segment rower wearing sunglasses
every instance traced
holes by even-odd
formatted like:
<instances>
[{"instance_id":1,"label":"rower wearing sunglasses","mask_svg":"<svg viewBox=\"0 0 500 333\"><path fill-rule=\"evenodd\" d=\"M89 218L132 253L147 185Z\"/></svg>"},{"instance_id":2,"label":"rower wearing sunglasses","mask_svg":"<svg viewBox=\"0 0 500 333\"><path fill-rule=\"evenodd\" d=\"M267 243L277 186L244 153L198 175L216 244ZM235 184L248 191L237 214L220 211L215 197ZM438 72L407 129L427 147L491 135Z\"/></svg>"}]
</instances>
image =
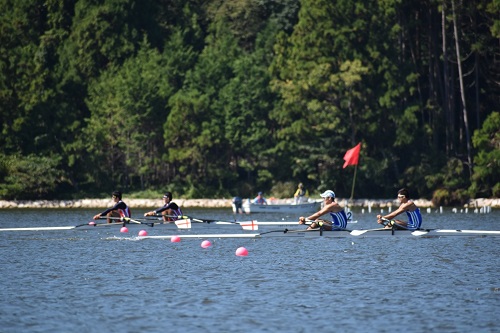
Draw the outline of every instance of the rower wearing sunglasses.
<instances>
[{"instance_id":1,"label":"rower wearing sunglasses","mask_svg":"<svg viewBox=\"0 0 500 333\"><path fill-rule=\"evenodd\" d=\"M114 191L112 194L112 199L114 203L113 207L109 208L103 212L94 216L93 219L95 220L106 217L107 219L107 223L113 223L112 219L128 217L129 219L131 216L131 212L129 207L122 200L122 193L119 191Z\"/></svg>"},{"instance_id":2,"label":"rower wearing sunglasses","mask_svg":"<svg viewBox=\"0 0 500 333\"><path fill-rule=\"evenodd\" d=\"M393 212L383 216L381 215L377 215L378 223L383 224L386 228L391 229L389 228L401 229L416 230L420 228L422 223L422 216L420 210L416 205L409 197L409 191L404 188L398 191L398 195L397 197L400 203L401 203L398 209ZM408 218L408 222L394 218L402 213L406 213Z\"/></svg>"},{"instance_id":3,"label":"rower wearing sunglasses","mask_svg":"<svg viewBox=\"0 0 500 333\"><path fill-rule=\"evenodd\" d=\"M183 214L181 208L177 204L172 201L172 192L166 192L163 197L164 205L156 210L150 211L145 213L144 216L155 216L161 214L164 222L173 222L182 218Z\"/></svg>"}]
</instances>

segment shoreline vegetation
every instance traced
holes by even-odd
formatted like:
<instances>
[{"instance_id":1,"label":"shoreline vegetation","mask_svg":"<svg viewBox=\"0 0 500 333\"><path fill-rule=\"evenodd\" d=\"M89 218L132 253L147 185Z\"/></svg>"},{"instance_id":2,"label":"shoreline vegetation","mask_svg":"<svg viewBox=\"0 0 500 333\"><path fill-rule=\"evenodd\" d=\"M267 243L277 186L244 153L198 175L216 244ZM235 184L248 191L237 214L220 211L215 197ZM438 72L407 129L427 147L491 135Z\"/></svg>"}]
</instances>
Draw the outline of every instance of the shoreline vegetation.
<instances>
[{"instance_id":1,"label":"shoreline vegetation","mask_svg":"<svg viewBox=\"0 0 500 333\"><path fill-rule=\"evenodd\" d=\"M131 198L156 198L151 193L166 189L186 198L229 198L234 195L251 197L259 191L282 198L291 197L300 181L316 196L327 187L348 198L355 187L356 198L395 199L398 188L407 187L415 198L431 199L438 206L462 206L470 198L500 198L500 166L499 149L500 113L499 0L441 1L385 1L241 0L147 1L143 6L129 0L79 1L33 1L0 1L0 44L2 48L0 68L0 199L8 200L106 198L110 190L121 189ZM228 201L208 203L202 205L229 205Z\"/></svg>"},{"instance_id":2,"label":"shoreline vegetation","mask_svg":"<svg viewBox=\"0 0 500 333\"><path fill-rule=\"evenodd\" d=\"M114 204L110 199L80 199L78 200L38 200L34 201L20 200L14 200L10 201L4 200L0 200L0 209L39 209L46 208L50 209L83 208L105 208L110 207ZM226 199L178 199L173 200L182 208L232 208L232 198ZM398 201L387 199L354 199L350 203L348 199L337 198L337 202L342 206L347 206L351 208L375 208L398 207ZM480 208L485 207L500 208L500 198L479 198L470 200L462 208ZM132 209L137 208L153 208L162 206L163 203L157 199L127 199L125 196L124 200ZM415 199L414 202L421 208L439 208L433 205L432 201L423 199ZM293 199L280 199L268 198L269 204L289 204L293 202Z\"/></svg>"}]
</instances>

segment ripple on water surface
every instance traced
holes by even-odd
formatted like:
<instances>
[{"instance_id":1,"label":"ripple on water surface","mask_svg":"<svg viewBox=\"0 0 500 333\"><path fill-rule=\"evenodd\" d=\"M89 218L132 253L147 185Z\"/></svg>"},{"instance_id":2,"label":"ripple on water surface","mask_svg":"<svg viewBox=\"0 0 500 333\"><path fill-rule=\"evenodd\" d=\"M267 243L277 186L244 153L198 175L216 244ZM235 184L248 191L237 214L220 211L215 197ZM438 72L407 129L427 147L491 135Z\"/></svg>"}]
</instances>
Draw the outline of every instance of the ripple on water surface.
<instances>
[{"instance_id":1,"label":"ripple on water surface","mask_svg":"<svg viewBox=\"0 0 500 333\"><path fill-rule=\"evenodd\" d=\"M500 329L495 319L500 309L498 269L500 265L498 250L500 238L490 237L399 238L281 239L211 239L212 246L203 250L200 239L184 239L179 243L162 240L127 241L136 234L124 235L113 229L99 232L69 230L44 232L4 233L0 239L0 249L2 257L0 325L6 332L28 331L33 332L129 332L188 331L213 332L246 331L259 332L363 331L450 332L465 331L494 332ZM94 211L63 212L55 210L31 213L0 211L2 224L55 226L80 224L93 215ZM499 211L484 215L460 215L446 214L424 215L426 226L465 229L497 229ZM228 219L233 216L224 210L195 211L199 217ZM374 215L356 214L356 228L372 228ZM248 257L237 257L234 252L241 245L249 250ZM162 234L162 230L147 230L151 233Z\"/></svg>"}]
</instances>

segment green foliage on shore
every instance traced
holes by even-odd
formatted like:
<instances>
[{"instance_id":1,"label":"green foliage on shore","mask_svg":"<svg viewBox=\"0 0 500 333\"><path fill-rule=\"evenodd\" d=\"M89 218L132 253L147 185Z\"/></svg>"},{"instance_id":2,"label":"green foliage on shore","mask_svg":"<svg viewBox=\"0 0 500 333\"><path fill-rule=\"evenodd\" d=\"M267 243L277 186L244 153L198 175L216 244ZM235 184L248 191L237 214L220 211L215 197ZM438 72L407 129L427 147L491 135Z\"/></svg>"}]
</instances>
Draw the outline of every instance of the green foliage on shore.
<instances>
[{"instance_id":1,"label":"green foliage on shore","mask_svg":"<svg viewBox=\"0 0 500 333\"><path fill-rule=\"evenodd\" d=\"M0 197L7 200L16 199L40 199L45 198L52 199L57 188L65 183L64 175L62 171L58 166L60 158L56 156L50 157L41 157L33 155L24 156L16 155L5 156L0 153Z\"/></svg>"},{"instance_id":2,"label":"green foliage on shore","mask_svg":"<svg viewBox=\"0 0 500 333\"><path fill-rule=\"evenodd\" d=\"M186 198L253 197L258 190L275 197L292 196L297 183L302 181L312 193L332 189L344 198L350 196L355 167L342 168L344 152L362 142L360 161L356 173L354 197L390 197L402 186L410 188L412 196L450 204L462 203L469 198L500 196L500 120L498 46L499 31L498 0L455 1L267 0L138 0L33 0L1 1L0 7L0 199L74 198L92 195L107 195L116 188L128 193L147 193L156 196L167 190Z\"/></svg>"}]
</instances>

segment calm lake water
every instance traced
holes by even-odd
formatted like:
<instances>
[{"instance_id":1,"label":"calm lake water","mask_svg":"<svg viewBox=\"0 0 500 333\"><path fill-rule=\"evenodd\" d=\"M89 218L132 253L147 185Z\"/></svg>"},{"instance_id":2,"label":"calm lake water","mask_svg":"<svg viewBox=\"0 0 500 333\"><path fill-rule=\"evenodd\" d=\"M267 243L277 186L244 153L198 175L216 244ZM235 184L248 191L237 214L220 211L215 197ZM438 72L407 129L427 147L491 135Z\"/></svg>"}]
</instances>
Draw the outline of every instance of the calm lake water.
<instances>
[{"instance_id":1,"label":"calm lake water","mask_svg":"<svg viewBox=\"0 0 500 333\"><path fill-rule=\"evenodd\" d=\"M30 231L0 232L0 297L0 332L401 332L500 332L498 316L500 312L500 237L454 237L432 238L405 237L288 239L284 238L240 239L211 239L213 247L202 249L200 239L183 239L179 244L166 240L134 240L139 228L125 234L119 232L119 227L88 230ZM98 210L0 210L0 227L47 226L70 226L88 222ZM496 210L488 214L453 214L449 208L442 213L424 214L424 227L431 228L500 230L500 211ZM234 219L230 209L186 209L185 213L200 218ZM359 222L349 225L350 229L376 228L375 213L365 214L354 211L354 219ZM277 220L294 221L296 216L264 216L255 214L237 219ZM148 228L149 235L175 234L174 230ZM236 257L235 252L242 245L250 251L247 257ZM209 224L196 229L202 233L219 232ZM145 211L135 210L135 217L140 216Z\"/></svg>"}]
</instances>

